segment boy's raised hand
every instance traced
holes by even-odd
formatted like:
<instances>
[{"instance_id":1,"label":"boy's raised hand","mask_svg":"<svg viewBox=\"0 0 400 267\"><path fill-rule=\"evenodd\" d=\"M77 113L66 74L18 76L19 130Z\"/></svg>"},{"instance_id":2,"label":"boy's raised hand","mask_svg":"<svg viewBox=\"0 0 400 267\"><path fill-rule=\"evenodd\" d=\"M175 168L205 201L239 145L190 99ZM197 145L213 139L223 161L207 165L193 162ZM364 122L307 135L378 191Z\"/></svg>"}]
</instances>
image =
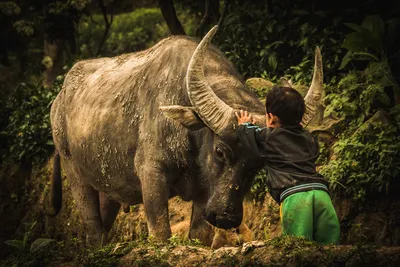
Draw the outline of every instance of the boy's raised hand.
<instances>
[{"instance_id":1,"label":"boy's raised hand","mask_svg":"<svg viewBox=\"0 0 400 267\"><path fill-rule=\"evenodd\" d=\"M255 120L256 119L252 118L251 114L246 111L240 110L239 112L235 112L235 115L238 121L238 124L250 123L255 124Z\"/></svg>"}]
</instances>

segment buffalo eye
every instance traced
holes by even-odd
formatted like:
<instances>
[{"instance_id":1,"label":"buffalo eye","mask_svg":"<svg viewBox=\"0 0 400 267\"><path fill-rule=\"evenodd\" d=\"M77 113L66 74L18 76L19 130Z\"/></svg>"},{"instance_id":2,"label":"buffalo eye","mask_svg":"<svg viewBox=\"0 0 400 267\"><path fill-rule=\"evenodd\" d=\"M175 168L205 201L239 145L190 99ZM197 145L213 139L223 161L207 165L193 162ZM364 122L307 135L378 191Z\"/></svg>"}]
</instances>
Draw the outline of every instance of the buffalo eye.
<instances>
[{"instance_id":1,"label":"buffalo eye","mask_svg":"<svg viewBox=\"0 0 400 267\"><path fill-rule=\"evenodd\" d=\"M216 146L215 153L216 151L216 155L219 159L223 159L224 157L224 155L221 149L217 147Z\"/></svg>"}]
</instances>

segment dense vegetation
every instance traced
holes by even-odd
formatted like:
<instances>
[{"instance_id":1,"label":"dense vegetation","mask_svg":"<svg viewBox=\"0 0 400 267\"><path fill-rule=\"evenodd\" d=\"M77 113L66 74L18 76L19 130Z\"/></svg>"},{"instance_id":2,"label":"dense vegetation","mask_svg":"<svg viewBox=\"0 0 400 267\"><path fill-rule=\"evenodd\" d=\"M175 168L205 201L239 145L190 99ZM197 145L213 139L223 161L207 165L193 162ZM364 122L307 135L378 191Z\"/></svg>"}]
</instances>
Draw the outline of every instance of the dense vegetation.
<instances>
[{"instance_id":1,"label":"dense vegetation","mask_svg":"<svg viewBox=\"0 0 400 267\"><path fill-rule=\"evenodd\" d=\"M399 10L395 8L389 13L365 15L374 10L374 3L355 10L350 2L347 9L341 10L303 0L287 9L287 1L272 1L256 4L245 1L233 1L224 20L216 42L245 77L260 76L275 82L282 76L286 76L296 83L308 84L311 79L313 50L317 45L321 46L324 57L324 66L327 95L325 99L326 109L324 114L341 120L332 132L338 139L331 151L324 151L331 146L323 144L321 163L326 163L322 170L332 184L332 188L358 199L363 199L370 190L383 191L399 173L399 108L400 96L399 77L393 76L399 69L398 31L400 23L397 17ZM92 8L89 1L58 1L33 5L22 2L4 2L0 4L1 20L4 24L9 42L4 45L1 58L4 70L14 73L13 80L4 78L4 96L1 101L1 160L45 162L52 151L52 145L49 121L49 106L62 85L62 76L77 59L100 56L110 56L142 50L168 35L168 28L158 8L137 8L129 13L111 14L112 22L105 42L99 47L107 26L102 20L104 14ZM69 45L64 44L68 57L63 57L63 67L52 87L44 86L42 73L48 66L55 64L49 56L39 57L43 39L60 40L59 31L65 31L64 41L68 39ZM199 21L198 10L182 1L178 3L178 13L188 33L193 35L195 26ZM381 122L368 130L356 131L379 110L385 110L388 123ZM262 190L263 186L256 183L252 191ZM261 182L266 177L261 175L257 181Z\"/></svg>"},{"instance_id":2,"label":"dense vegetation","mask_svg":"<svg viewBox=\"0 0 400 267\"><path fill-rule=\"evenodd\" d=\"M329 131L336 139L334 143L321 143L321 156L319 163L324 165L321 171L328 179L335 193L351 197L362 202L368 194L376 195L377 192L388 193L392 184L396 184L399 177L400 166L399 111L400 96L399 77L393 74L398 73L400 58L398 44L399 39L395 32L400 29L400 21L397 17L399 10L393 10L391 14L381 14L367 15L374 7L366 5L356 11L350 2L347 10L336 10L328 5L324 6L313 5L311 9L308 1L302 1L288 10L285 1L272 1L273 5L258 5L247 2L235 6L225 20L223 32L219 37L219 44L245 77L261 76L276 83L280 77L287 77L296 83L309 84L312 75L313 53L315 46L319 45L323 51L324 61L324 77L326 84L325 110L324 117L336 118L339 122ZM265 188L265 174L259 174L252 189L255 196L260 196ZM379 115L373 123L367 122L378 110L387 112ZM257 92L263 94L262 90Z\"/></svg>"},{"instance_id":3,"label":"dense vegetation","mask_svg":"<svg viewBox=\"0 0 400 267\"><path fill-rule=\"evenodd\" d=\"M320 46L323 54L326 91L324 118L337 121L333 126L314 133L319 136L325 134L328 138L321 138L320 172L328 178L335 196L352 198L358 205L362 205L372 198L395 194L399 188L400 170L400 52L398 44L400 40L400 4L387 1L323 1L302 0L297 2L273 0L256 2L235 0L230 1L219 32L214 42L236 66L245 78L260 77L276 82L283 76L291 79L294 83L309 84L312 73L314 46ZM139 1L135 4L119 1L74 0L70 1L43 0L39 1L9 1L0 3L0 23L3 29L0 38L7 41L0 43L0 87L2 94L0 101L0 166L28 162L40 167L49 157L53 151L49 117L49 111L52 101L61 89L64 75L76 60L102 56L112 56L144 49L169 35L170 30L165 21L156 1ZM198 26L204 13L203 1L174 1L178 17L188 35L198 33ZM262 199L265 193L265 172L257 176L251 192L251 198ZM227 1L222 1L220 8L221 16ZM261 88L258 93L265 94L265 88ZM24 244L23 250L29 250L28 245ZM211 27L214 18L206 27Z\"/></svg>"}]
</instances>

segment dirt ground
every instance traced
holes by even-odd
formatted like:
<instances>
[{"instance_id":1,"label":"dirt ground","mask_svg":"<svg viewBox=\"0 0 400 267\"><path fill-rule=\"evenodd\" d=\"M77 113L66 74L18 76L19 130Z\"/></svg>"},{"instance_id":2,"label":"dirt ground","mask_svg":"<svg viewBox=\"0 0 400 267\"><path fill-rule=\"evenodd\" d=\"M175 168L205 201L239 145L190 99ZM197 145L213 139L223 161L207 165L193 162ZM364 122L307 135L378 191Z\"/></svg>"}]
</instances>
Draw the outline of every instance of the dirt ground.
<instances>
[{"instance_id":1,"label":"dirt ground","mask_svg":"<svg viewBox=\"0 0 400 267\"><path fill-rule=\"evenodd\" d=\"M259 265L282 266L299 266L299 262L309 266L330 266L333 260L335 266L357 266L362 263L369 263L365 266L399 266L399 223L398 218L400 203L398 199L389 199L379 200L361 210L353 207L350 199L336 199L334 203L342 226L342 244L362 244L370 247L365 248L359 245L324 248L306 245L290 241L284 241L282 245L271 244L281 233L279 218L279 206L267 195L262 203L247 199L244 203L244 222L251 229L251 239L256 242L243 245L233 242L234 247L227 247L214 250L209 248L186 246L160 247L136 247L120 258L118 266L153 266L154 260L162 266L168 266L209 265L234 265L253 266ZM52 217L44 216L43 205L44 197L48 192L51 162L39 171L31 171L27 165L23 168L11 167L1 170L0 181L3 185L0 194L0 260L11 254L12 249L3 243L7 240L20 240L29 232L29 243L39 237L53 238L58 241L65 241L65 247L71 246L85 239L81 220L75 206L67 179L63 178L63 206L59 215ZM131 206L128 213L120 212L110 234L111 241L116 247L133 240L145 240L147 236L147 226L142 205ZM191 204L176 197L169 201L171 227L174 233L180 236L180 240L186 239L190 217ZM75 262L63 262L63 266L83 266ZM35 227L29 231L29 226L36 222ZM348 265L349 260L352 264Z\"/></svg>"},{"instance_id":2,"label":"dirt ground","mask_svg":"<svg viewBox=\"0 0 400 267\"><path fill-rule=\"evenodd\" d=\"M277 246L258 241L248 244L242 247L225 247L214 251L204 248L185 246L178 246L171 249L161 249L157 258L153 258L156 250L147 250L143 257L143 248L134 249L127 255L120 259L119 266L139 266L156 264L159 266L264 266L399 266L400 262L400 247L372 249L374 248L355 248L351 246L329 247L314 247L296 243L291 241L289 246Z\"/></svg>"},{"instance_id":3,"label":"dirt ground","mask_svg":"<svg viewBox=\"0 0 400 267\"><path fill-rule=\"evenodd\" d=\"M31 238L40 237L47 237L59 240L84 240L84 233L81 220L75 206L67 179L63 176L63 200L61 212L55 217L46 216L44 210L44 200L49 188L49 179L51 171L51 161L42 170L25 169L14 166L3 169L0 178L2 184L6 185L0 193L1 206L0 215L0 247L3 254L10 249L3 244L5 240L22 238L28 231L31 224L36 222L35 228L29 231ZM279 214L279 207L268 197L261 203L249 200L244 201L244 221L252 231L251 240L271 238L280 235ZM142 240L147 238L147 226L142 204L130 207L129 213L125 213L121 210L109 236L111 242L121 242L133 240ZM169 208L170 222L173 233L178 235L183 239L187 238L192 203L183 201L178 196L169 200Z\"/></svg>"}]
</instances>

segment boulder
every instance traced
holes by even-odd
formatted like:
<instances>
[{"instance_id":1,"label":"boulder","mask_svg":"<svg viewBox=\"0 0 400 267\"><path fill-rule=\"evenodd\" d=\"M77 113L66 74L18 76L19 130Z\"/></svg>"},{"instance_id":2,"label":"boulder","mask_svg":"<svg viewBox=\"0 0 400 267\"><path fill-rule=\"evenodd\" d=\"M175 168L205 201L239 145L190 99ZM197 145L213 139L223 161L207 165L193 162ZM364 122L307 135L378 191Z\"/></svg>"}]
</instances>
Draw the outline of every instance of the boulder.
<instances>
[{"instance_id":1,"label":"boulder","mask_svg":"<svg viewBox=\"0 0 400 267\"><path fill-rule=\"evenodd\" d=\"M250 78L246 80L245 84L248 89L254 92L261 98L265 98L265 97L270 90L271 90L274 85L275 84L271 82L262 78L261 78L253 77L255 78Z\"/></svg>"}]
</instances>

